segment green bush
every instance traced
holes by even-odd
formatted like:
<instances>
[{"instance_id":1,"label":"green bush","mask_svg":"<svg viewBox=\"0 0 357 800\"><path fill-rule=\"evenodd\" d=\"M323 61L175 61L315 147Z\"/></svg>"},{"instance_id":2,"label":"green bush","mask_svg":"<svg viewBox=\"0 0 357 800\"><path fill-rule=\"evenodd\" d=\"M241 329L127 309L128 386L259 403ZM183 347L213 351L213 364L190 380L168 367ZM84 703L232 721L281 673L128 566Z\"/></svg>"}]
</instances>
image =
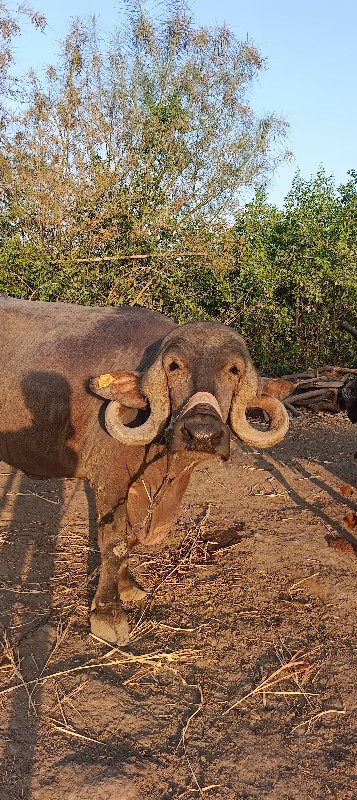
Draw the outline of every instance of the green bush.
<instances>
[{"instance_id":1,"label":"green bush","mask_svg":"<svg viewBox=\"0 0 357 800\"><path fill-rule=\"evenodd\" d=\"M215 234L206 232L205 246L208 258L155 257L145 260L108 260L84 262L74 257L59 261L38 245L21 242L20 238L7 233L0 237L0 292L17 297L95 305L143 305L167 314L180 323L200 319L213 319L230 323L246 338L256 364L263 373L275 375L326 363L356 365L357 349L351 338L339 331L339 323L344 319L356 324L357 292L357 175L352 171L347 184L336 189L332 181L322 171L308 183L296 177L282 211L268 204L264 191L259 191L238 217L233 230Z\"/></svg>"},{"instance_id":2,"label":"green bush","mask_svg":"<svg viewBox=\"0 0 357 800\"><path fill-rule=\"evenodd\" d=\"M328 363L345 363L351 366L356 362L357 350L354 342L339 330L339 322L344 319L356 322L357 290L357 175L352 171L347 185L335 189L332 179L321 170L315 179L304 181L297 175L281 211L267 204L265 193L260 191L237 220L235 228L236 243L235 248L237 265L233 281L236 303L244 301L247 309L241 320L240 329L251 344L255 360L266 373L284 373L300 368Z\"/></svg>"}]
</instances>

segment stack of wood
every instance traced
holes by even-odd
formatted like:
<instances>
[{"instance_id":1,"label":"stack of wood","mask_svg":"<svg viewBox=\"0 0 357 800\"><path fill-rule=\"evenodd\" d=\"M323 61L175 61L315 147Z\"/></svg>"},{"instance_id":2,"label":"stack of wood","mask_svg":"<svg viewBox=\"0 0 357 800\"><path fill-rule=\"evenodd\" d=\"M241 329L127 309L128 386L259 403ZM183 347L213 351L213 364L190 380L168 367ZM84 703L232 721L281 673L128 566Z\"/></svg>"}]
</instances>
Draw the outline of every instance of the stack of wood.
<instances>
[{"instance_id":1,"label":"stack of wood","mask_svg":"<svg viewBox=\"0 0 357 800\"><path fill-rule=\"evenodd\" d=\"M302 416L299 407L305 407L316 412L325 411L336 413L340 411L337 400L339 389L351 378L357 374L357 369L353 369L327 365L317 369L308 369L304 372L296 373L284 376L272 385L270 392L269 384L272 379L262 378L263 385L262 390L264 394L271 394L276 396L282 401L289 412L294 416ZM340 330L345 331L357 341L357 328L344 321L339 324Z\"/></svg>"},{"instance_id":2,"label":"stack of wood","mask_svg":"<svg viewBox=\"0 0 357 800\"><path fill-rule=\"evenodd\" d=\"M303 416L299 407L305 407L315 412L324 411L336 414L340 410L337 401L338 390L343 386L345 382L357 374L357 369L352 369L335 366L327 365L317 369L308 369L303 372L286 375L279 379L274 380L274 389L270 390L269 382L274 379L262 378L262 390L264 394L273 394L281 400L293 417Z\"/></svg>"}]
</instances>

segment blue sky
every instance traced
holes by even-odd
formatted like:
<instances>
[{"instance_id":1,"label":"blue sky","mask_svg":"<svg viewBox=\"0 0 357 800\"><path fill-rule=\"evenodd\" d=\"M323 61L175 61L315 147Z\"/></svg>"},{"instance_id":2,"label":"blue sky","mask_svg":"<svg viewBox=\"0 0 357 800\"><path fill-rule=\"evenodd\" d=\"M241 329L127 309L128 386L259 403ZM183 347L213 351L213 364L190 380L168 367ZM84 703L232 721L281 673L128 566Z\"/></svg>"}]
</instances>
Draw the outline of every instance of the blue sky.
<instances>
[{"instance_id":1,"label":"blue sky","mask_svg":"<svg viewBox=\"0 0 357 800\"><path fill-rule=\"evenodd\" d=\"M218 3L213 0L191 0L190 6L197 24L215 25L225 21L238 37L244 39L249 36L267 60L267 68L260 76L252 91L251 101L256 113L274 112L284 118L290 125L286 145L294 154L294 160L281 166L271 178L269 197L272 203L282 205L284 197L289 190L294 173L298 168L305 179L315 174L321 165L339 183L345 181L348 168L357 168L356 148L357 136L357 0L301 0L293 3L286 0L222 0ZM25 69L31 66L38 68L55 60L61 38L66 34L70 18L96 14L104 30L111 32L116 25L120 3L107 0L63 0L59 3L53 0L33 0L29 4L46 15L48 26L44 34L34 31L29 23L24 23L22 35L16 42L16 59Z\"/></svg>"}]
</instances>

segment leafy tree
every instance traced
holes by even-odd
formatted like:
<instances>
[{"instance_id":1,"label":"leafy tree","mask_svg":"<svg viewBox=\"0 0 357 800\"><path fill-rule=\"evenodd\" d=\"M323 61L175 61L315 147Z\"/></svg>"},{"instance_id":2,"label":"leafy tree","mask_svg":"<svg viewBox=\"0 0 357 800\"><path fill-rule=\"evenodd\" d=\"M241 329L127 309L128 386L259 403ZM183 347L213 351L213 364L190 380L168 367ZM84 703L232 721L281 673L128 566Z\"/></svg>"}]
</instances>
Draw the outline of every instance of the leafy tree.
<instances>
[{"instance_id":1,"label":"leafy tree","mask_svg":"<svg viewBox=\"0 0 357 800\"><path fill-rule=\"evenodd\" d=\"M9 8L8 3L0 2L0 95L4 96L9 94L13 95L19 81L11 73L11 66L14 61L14 56L12 48L12 41L21 31L21 16L26 17L39 29L44 30L46 23L45 17L41 14L33 10L25 4L18 4L13 11ZM3 111L3 107L0 104L0 110Z\"/></svg>"},{"instance_id":2,"label":"leafy tree","mask_svg":"<svg viewBox=\"0 0 357 800\"><path fill-rule=\"evenodd\" d=\"M350 361L356 358L354 345L337 329L342 318L351 319L357 305L357 186L356 173L351 172L347 184L336 189L332 179L321 170L314 179L306 182L297 175L286 198L283 210L278 210L267 203L264 192L258 193L255 199L238 218L235 230L237 267L233 281L235 295L244 295L246 304L254 309L242 318L242 329L254 342L256 356L267 371L277 370L283 372L298 365L302 367L345 358Z\"/></svg>"},{"instance_id":3,"label":"leafy tree","mask_svg":"<svg viewBox=\"0 0 357 800\"><path fill-rule=\"evenodd\" d=\"M31 73L28 106L13 119L4 156L2 188L8 210L23 238L59 257L108 254L119 252L155 252L198 248L207 243L207 231L215 242L227 226L227 217L237 210L241 188L259 183L282 155L279 146L286 125L272 114L258 120L247 102L247 89L265 63L252 42L240 42L226 26L215 29L196 28L184 3L165 6L165 18L155 23L138 0L128 7L126 21L106 50L101 46L94 21L89 25L76 21L64 43L60 63L47 69L47 85Z\"/></svg>"},{"instance_id":4,"label":"leafy tree","mask_svg":"<svg viewBox=\"0 0 357 800\"><path fill-rule=\"evenodd\" d=\"M355 347L337 329L341 318L351 319L357 298L357 172L351 171L345 184L337 188L323 170L308 182L296 176L282 210L270 205L262 185L270 168L283 156L281 145L286 125L273 115L258 120L247 102L248 87L265 64L252 42L239 42L225 25L216 29L196 28L186 6L178 2L165 7L163 18L155 23L138 0L133 1L110 45L102 45L94 20L89 24L75 21L63 45L60 62L48 68L45 82L32 72L28 78L26 100L2 122L0 157L0 291L14 296L95 304L142 304L167 313L180 322L206 317L230 322L246 336L257 363L266 374L280 374L305 365L355 359ZM11 16L0 1L0 81L10 89L11 37L18 32L18 17ZM240 211L241 191L246 186L256 187L255 199Z\"/></svg>"}]
</instances>

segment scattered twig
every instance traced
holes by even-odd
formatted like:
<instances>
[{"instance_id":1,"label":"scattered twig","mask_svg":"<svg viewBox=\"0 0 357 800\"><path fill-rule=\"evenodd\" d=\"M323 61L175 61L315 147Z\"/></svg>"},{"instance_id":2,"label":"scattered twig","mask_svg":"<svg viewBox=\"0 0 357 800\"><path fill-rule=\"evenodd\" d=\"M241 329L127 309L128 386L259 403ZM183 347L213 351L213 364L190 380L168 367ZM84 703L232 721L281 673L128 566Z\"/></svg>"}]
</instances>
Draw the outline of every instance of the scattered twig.
<instances>
[{"instance_id":1,"label":"scattered twig","mask_svg":"<svg viewBox=\"0 0 357 800\"><path fill-rule=\"evenodd\" d=\"M58 689L58 688L56 684L55 689L57 700L57 704L60 710L64 725L67 727L68 727L68 723L64 712L62 702L59 696Z\"/></svg>"},{"instance_id":2,"label":"scattered twig","mask_svg":"<svg viewBox=\"0 0 357 800\"><path fill-rule=\"evenodd\" d=\"M105 745L107 743L102 741L86 735L80 733L69 726L63 725L53 719L49 718L49 721L52 727L56 731L75 738L89 742L97 744Z\"/></svg>"},{"instance_id":3,"label":"scattered twig","mask_svg":"<svg viewBox=\"0 0 357 800\"><path fill-rule=\"evenodd\" d=\"M44 685L48 680L84 671L105 668L115 666L127 666L131 664L149 664L158 665L160 668L172 670L171 664L175 663L184 663L203 656L200 651L188 649L170 652L157 652L141 655L136 655L130 652L125 653L114 647L110 652L103 656L101 661L91 662L67 669L61 670L38 677L29 681L25 681L21 675L21 682L9 687L0 690L0 696L11 693L17 689L22 687L26 689L27 694L31 697L27 688L35 684ZM120 652L121 657L110 660L107 660L112 654ZM19 674L14 663L14 668L18 676Z\"/></svg>"},{"instance_id":4,"label":"scattered twig","mask_svg":"<svg viewBox=\"0 0 357 800\"><path fill-rule=\"evenodd\" d=\"M6 649L7 650L6 655L10 662L14 673L20 680L19 686L24 688L28 697L29 706L33 711L37 717L37 712L32 700L31 695L28 689L28 682L26 682L22 674L21 669L20 657L15 658L13 651L8 643L5 630L4 636L4 640Z\"/></svg>"},{"instance_id":5,"label":"scattered twig","mask_svg":"<svg viewBox=\"0 0 357 800\"><path fill-rule=\"evenodd\" d=\"M38 677L38 682L40 682L43 675L51 660L63 642L67 635L70 629L71 621L70 620L65 628L61 619L57 626L56 637L56 642L47 659ZM32 698L39 684L35 684L29 696Z\"/></svg>"},{"instance_id":6,"label":"scattered twig","mask_svg":"<svg viewBox=\"0 0 357 800\"><path fill-rule=\"evenodd\" d=\"M271 694L288 695L291 691L276 690L272 688L282 681L292 680L298 684L297 677L301 675L304 683L316 667L316 664L311 664L306 660L312 653L316 652L319 648L313 648L315 649L306 653L297 652L289 661L278 668L268 677L262 680L256 687L234 703L227 709L223 712L223 716L241 704L250 697L259 694ZM305 692L299 687L299 691L295 694L306 695L310 696L316 694L315 692Z\"/></svg>"},{"instance_id":7,"label":"scattered twig","mask_svg":"<svg viewBox=\"0 0 357 800\"><path fill-rule=\"evenodd\" d=\"M178 562L158 584L153 588L145 605L142 613L138 621L133 628L130 635L130 639L135 638L135 633L151 605L154 596L166 581L175 573L179 570L183 563L188 561L190 557L193 548L201 533L203 526L210 514L210 505L208 505L198 524L195 536L188 549L183 556Z\"/></svg>"},{"instance_id":8,"label":"scattered twig","mask_svg":"<svg viewBox=\"0 0 357 800\"><path fill-rule=\"evenodd\" d=\"M298 418L303 416L301 412L294 407L291 403L284 399L283 404L286 408L294 417Z\"/></svg>"},{"instance_id":9,"label":"scattered twig","mask_svg":"<svg viewBox=\"0 0 357 800\"><path fill-rule=\"evenodd\" d=\"M311 579L320 575L320 571L312 573L312 574L305 577L291 585L288 590L289 592L290 593L297 590L297 591L301 591L301 583L302 584Z\"/></svg>"},{"instance_id":10,"label":"scattered twig","mask_svg":"<svg viewBox=\"0 0 357 800\"><path fill-rule=\"evenodd\" d=\"M199 714L203 707L204 702L203 695L202 687L198 684L191 687L197 689L199 693L200 697L200 701L197 706L195 710L188 718L182 730L181 737L179 743L185 746L186 737L189 726L193 719Z\"/></svg>"},{"instance_id":11,"label":"scattered twig","mask_svg":"<svg viewBox=\"0 0 357 800\"><path fill-rule=\"evenodd\" d=\"M199 783L198 779L192 765L187 753L186 744L186 737L188 730L189 726L194 718L200 713L203 707L204 702L202 688L199 684L196 685L191 688L196 688L199 692L200 700L195 710L188 718L182 730L180 741L178 746L182 745L183 750L185 758L191 774L193 780L201 797L203 797L203 790Z\"/></svg>"},{"instance_id":12,"label":"scattered twig","mask_svg":"<svg viewBox=\"0 0 357 800\"><path fill-rule=\"evenodd\" d=\"M102 256L87 258L73 258L72 260L78 263L92 263L123 260L136 260L159 259L169 259L191 257L208 257L212 255L210 253L198 251L198 252L191 251L183 252L179 252L171 251L173 252L159 253L160 252L144 254L118 254L111 256Z\"/></svg>"},{"instance_id":13,"label":"scattered twig","mask_svg":"<svg viewBox=\"0 0 357 800\"><path fill-rule=\"evenodd\" d=\"M293 732L299 728L307 725L306 732L309 732L313 724L320 718L329 714L347 714L346 709L328 709L318 713L309 719L302 722L298 724L293 727L291 732Z\"/></svg>"},{"instance_id":14,"label":"scattered twig","mask_svg":"<svg viewBox=\"0 0 357 800\"><path fill-rule=\"evenodd\" d=\"M61 711L62 715L63 717L65 712L62 712L62 708L64 703L69 703L73 709L75 708L71 702L71 699L76 696L84 689L88 682L88 680L84 680L73 689L66 694L63 695L61 699L59 697L57 684L55 688L57 699L57 703L51 705L50 710L54 713L59 707Z\"/></svg>"},{"instance_id":15,"label":"scattered twig","mask_svg":"<svg viewBox=\"0 0 357 800\"><path fill-rule=\"evenodd\" d=\"M140 290L133 300L131 300L127 305L132 306L136 305L143 295L147 290L153 283L155 279L155 276L151 277L150 278Z\"/></svg>"},{"instance_id":16,"label":"scattered twig","mask_svg":"<svg viewBox=\"0 0 357 800\"><path fill-rule=\"evenodd\" d=\"M322 397L328 395L328 390L324 389L315 389L311 391L307 391L302 393L289 395L288 402L293 401L294 405L298 403L304 405L306 401Z\"/></svg>"},{"instance_id":17,"label":"scattered twig","mask_svg":"<svg viewBox=\"0 0 357 800\"><path fill-rule=\"evenodd\" d=\"M58 500L52 500L32 491L24 492L16 492L10 491L6 493L6 495L21 496L34 496L47 502L52 504L59 505L60 501Z\"/></svg>"},{"instance_id":18,"label":"scattered twig","mask_svg":"<svg viewBox=\"0 0 357 800\"><path fill-rule=\"evenodd\" d=\"M244 314L249 314L255 311L264 307L264 305L263 304L259 304L252 307L245 307L245 306L241 309L233 316L228 320L224 321L223 325L224 324L227 326L231 325L234 321Z\"/></svg>"}]
</instances>

